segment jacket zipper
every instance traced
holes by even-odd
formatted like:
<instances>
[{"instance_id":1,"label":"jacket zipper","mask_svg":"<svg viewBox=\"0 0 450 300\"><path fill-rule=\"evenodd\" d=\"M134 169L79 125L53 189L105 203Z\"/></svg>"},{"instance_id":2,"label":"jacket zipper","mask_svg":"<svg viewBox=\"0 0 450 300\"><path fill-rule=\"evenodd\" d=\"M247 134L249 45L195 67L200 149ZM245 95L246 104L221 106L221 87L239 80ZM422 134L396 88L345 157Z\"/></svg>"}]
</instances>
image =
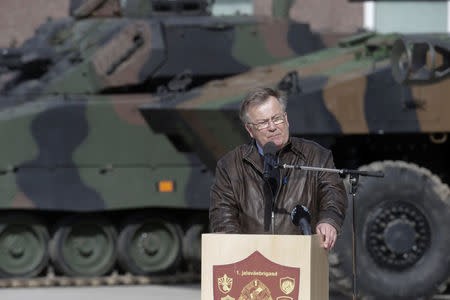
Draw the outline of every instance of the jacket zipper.
<instances>
[{"instance_id":1,"label":"jacket zipper","mask_svg":"<svg viewBox=\"0 0 450 300\"><path fill-rule=\"evenodd\" d=\"M272 234L275 234L275 214L274 210L275 204L277 201L278 196L281 189L282 180L281 171L280 169L280 173L279 186L273 202L272 204L271 221L271 230ZM253 165L253 162L249 160L247 160L257 171L258 169L254 163ZM279 154L277 157L277 163L279 163ZM271 189L270 185L269 183L269 188Z\"/></svg>"}]
</instances>

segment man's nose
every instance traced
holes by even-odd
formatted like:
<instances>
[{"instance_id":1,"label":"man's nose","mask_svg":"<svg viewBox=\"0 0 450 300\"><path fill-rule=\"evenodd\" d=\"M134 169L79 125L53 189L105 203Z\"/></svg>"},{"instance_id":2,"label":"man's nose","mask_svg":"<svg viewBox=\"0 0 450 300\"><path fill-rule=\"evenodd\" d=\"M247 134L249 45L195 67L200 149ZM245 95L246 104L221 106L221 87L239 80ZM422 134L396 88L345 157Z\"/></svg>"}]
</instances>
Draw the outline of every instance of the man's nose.
<instances>
[{"instance_id":1,"label":"man's nose","mask_svg":"<svg viewBox=\"0 0 450 300\"><path fill-rule=\"evenodd\" d=\"M273 131L277 129L276 125L275 124L272 120L269 120L268 123L268 130Z\"/></svg>"}]
</instances>

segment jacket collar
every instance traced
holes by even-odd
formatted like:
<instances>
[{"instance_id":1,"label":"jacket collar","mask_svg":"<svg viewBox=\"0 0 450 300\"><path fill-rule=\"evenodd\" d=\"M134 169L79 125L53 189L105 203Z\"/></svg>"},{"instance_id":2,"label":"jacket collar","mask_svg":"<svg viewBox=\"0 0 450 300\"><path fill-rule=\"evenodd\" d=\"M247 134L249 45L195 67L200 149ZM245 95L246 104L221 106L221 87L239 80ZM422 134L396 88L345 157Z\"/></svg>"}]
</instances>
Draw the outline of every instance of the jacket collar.
<instances>
[{"instance_id":1,"label":"jacket collar","mask_svg":"<svg viewBox=\"0 0 450 300\"><path fill-rule=\"evenodd\" d=\"M243 160L249 162L256 167L256 169L262 173L263 163L262 165L261 157L259 153L257 148L256 141L253 139L244 147Z\"/></svg>"}]
</instances>

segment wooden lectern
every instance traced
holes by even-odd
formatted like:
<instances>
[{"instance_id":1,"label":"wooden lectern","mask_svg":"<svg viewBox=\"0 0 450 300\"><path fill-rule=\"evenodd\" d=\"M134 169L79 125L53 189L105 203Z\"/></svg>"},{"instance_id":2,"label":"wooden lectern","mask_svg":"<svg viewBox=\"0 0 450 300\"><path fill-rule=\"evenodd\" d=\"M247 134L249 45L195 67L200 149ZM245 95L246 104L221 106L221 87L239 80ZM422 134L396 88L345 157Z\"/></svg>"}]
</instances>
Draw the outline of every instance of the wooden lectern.
<instances>
[{"instance_id":1,"label":"wooden lectern","mask_svg":"<svg viewBox=\"0 0 450 300\"><path fill-rule=\"evenodd\" d=\"M264 299L281 300L329 300L328 254L320 245L321 236L315 235L264 235L232 234L202 234L202 261L201 300L208 300L260 300Z\"/></svg>"}]
</instances>

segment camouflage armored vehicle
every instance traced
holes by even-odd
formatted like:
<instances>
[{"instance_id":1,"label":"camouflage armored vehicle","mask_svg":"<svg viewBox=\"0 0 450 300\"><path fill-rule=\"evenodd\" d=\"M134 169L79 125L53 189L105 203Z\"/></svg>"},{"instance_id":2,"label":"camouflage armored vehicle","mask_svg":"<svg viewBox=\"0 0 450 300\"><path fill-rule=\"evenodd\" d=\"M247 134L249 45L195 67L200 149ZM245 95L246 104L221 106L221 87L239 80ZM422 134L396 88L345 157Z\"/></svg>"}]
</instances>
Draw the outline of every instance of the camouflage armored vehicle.
<instances>
[{"instance_id":1,"label":"camouflage armored vehicle","mask_svg":"<svg viewBox=\"0 0 450 300\"><path fill-rule=\"evenodd\" d=\"M231 16L217 17L209 14L210 0L152 0L154 1L72 0L70 18L50 21L40 27L32 38L18 48L2 49L0 59L0 134L2 141L0 154L0 278L42 276L52 270L67 277L101 276L115 270L136 275L151 275L184 268L192 261L198 260L198 236L207 221L208 196L212 175L195 154L176 141L177 135L158 135L150 129L138 109L140 105L154 101L157 95L169 96L211 80L237 74L256 66L268 64L323 48L320 37L310 31L308 26L282 18L262 18L251 16Z\"/></svg>"},{"instance_id":2,"label":"camouflage armored vehicle","mask_svg":"<svg viewBox=\"0 0 450 300\"><path fill-rule=\"evenodd\" d=\"M338 46L269 66L259 67L243 74L212 82L177 97L164 97L140 108L155 132L175 137L178 144L197 153L199 158L213 171L217 160L236 145L248 142L249 138L239 120L238 112L240 102L250 88L258 86L274 87L284 91L288 99L288 117L291 135L313 139L332 150L337 168L358 169L384 172L385 178L361 177L357 191L356 206L358 295L365 299L424 299L444 292L450 271L450 194L448 184L450 180L450 143L448 139L450 106L448 99L450 92L450 80L445 79L450 69L450 38L446 36L404 36L365 33L341 41ZM335 248L330 254L331 288L350 294L352 289L351 204L346 221Z\"/></svg>"}]
</instances>

